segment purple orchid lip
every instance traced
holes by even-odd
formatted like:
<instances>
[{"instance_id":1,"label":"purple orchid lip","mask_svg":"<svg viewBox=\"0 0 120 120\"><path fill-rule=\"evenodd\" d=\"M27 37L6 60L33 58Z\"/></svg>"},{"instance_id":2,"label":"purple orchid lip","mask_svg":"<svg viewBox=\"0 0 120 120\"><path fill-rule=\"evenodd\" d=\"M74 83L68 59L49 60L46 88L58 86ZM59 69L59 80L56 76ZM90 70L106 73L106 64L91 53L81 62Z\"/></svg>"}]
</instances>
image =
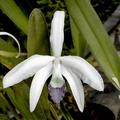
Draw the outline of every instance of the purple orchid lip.
<instances>
[{"instance_id":1,"label":"purple orchid lip","mask_svg":"<svg viewBox=\"0 0 120 120\"><path fill-rule=\"evenodd\" d=\"M62 99L63 101L64 95L65 97L66 88L66 84L65 84L61 87L59 87L53 88L50 83L48 86L49 93L51 97L51 99L52 99L54 103L59 103Z\"/></svg>"}]
</instances>

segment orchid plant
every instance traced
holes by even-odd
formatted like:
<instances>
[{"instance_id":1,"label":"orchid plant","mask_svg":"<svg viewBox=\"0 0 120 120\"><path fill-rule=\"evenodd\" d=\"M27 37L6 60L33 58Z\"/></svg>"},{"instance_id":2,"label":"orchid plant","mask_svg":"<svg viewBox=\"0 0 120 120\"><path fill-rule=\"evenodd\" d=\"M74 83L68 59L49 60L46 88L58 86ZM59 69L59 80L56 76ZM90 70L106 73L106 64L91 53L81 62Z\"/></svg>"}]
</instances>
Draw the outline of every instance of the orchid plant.
<instances>
[{"instance_id":1,"label":"orchid plant","mask_svg":"<svg viewBox=\"0 0 120 120\"><path fill-rule=\"evenodd\" d=\"M18 43L19 53L17 53L15 47L4 40L0 37L0 60L1 64L12 70L10 70L5 76L0 77L0 108L4 109L9 108L1 115L4 115L3 120L8 117L8 111L12 112L17 120L21 120L21 119L15 109L19 110L19 111L23 119L30 120L36 120L40 119L45 120L58 120L58 116L56 110L53 106L61 105L62 116L67 120L72 118L66 108L62 106L64 102L62 102L66 92L69 92L73 94L79 110L83 113L84 107L84 83L97 90L103 91L104 87L103 80L101 76L97 70L89 63L84 59L84 54L87 46L90 51L99 65L102 71L117 89L120 90L120 59L116 50L99 18L91 5L89 0L64 0L64 8L56 9L57 3L54 10L55 12L51 24L47 23L45 20L48 16L50 21L51 19L50 15L54 14L50 11L47 12L47 16L40 11L40 9L36 8L31 12L26 14L14 0L0 0L0 8L3 13L18 27L21 32L20 37L24 34L25 37L27 34L27 48L26 45L26 38L19 43L17 39L11 34L7 32L0 32L0 36L2 35L6 35L12 38ZM71 31L72 41L74 48L71 49L67 48L68 51L72 51L67 54L69 56L65 56L63 46L64 40L64 26L65 12L63 11L67 11L67 25L65 27L66 32L66 27L70 22L68 31L72 30ZM28 52L26 53L21 53L21 51L25 51L20 49L20 43L21 45L25 44L23 48ZM50 96L54 103L62 103L60 104L52 104L48 99L48 93ZM50 24L51 26L50 37L48 37L48 31ZM5 103L4 107L1 103ZM2 120L2 116L0 115L0 119ZM29 19L27 17L30 13ZM55 11L57 10L63 10L61 11ZM68 21L68 15L70 19ZM49 49L51 45L51 50ZM28 57L26 60L26 56ZM26 79L26 81L22 81Z\"/></svg>"},{"instance_id":2,"label":"orchid plant","mask_svg":"<svg viewBox=\"0 0 120 120\"><path fill-rule=\"evenodd\" d=\"M55 103L59 103L63 98L65 94L66 88L65 80L69 83L72 92L77 104L80 111L83 111L84 105L84 95L83 86L81 82L81 80L85 83L89 84L92 87L100 91L103 91L104 87L103 81L102 78L95 68L82 58L77 56L61 56L62 49L64 38L64 19L65 15L64 11L55 11L53 19L51 25L51 30L50 41L53 54L53 56L43 55L34 55L30 57L16 66L6 74L3 80L3 87L6 88L16 84L22 81L23 80L35 75L31 84L30 93L30 111L33 112L37 104L42 91L44 85L48 78L52 75L49 85L48 84L49 93L52 99Z\"/></svg>"}]
</instances>

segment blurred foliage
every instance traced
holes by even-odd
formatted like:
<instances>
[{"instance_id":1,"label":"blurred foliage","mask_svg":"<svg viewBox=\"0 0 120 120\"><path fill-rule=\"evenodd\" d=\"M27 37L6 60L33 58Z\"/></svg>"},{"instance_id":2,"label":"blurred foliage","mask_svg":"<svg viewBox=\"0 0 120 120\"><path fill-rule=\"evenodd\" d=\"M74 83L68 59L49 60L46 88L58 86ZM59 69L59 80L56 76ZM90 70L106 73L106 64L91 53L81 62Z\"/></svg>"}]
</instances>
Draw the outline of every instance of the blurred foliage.
<instances>
[{"instance_id":1,"label":"blurred foliage","mask_svg":"<svg viewBox=\"0 0 120 120\"><path fill-rule=\"evenodd\" d=\"M91 3L96 11L101 20L104 21L109 17L110 17L110 16L114 11L119 4L120 4L120 0L91 0Z\"/></svg>"},{"instance_id":2,"label":"blurred foliage","mask_svg":"<svg viewBox=\"0 0 120 120\"><path fill-rule=\"evenodd\" d=\"M16 3L27 17L28 18L31 12L34 8L40 8L44 15L45 16L48 28L49 31L50 29L50 24L52 17L53 13L57 10L63 10L67 12L66 7L64 3L64 0L14 0ZM22 51L25 51L26 49L26 35L10 20L0 9L0 31L5 31L9 32L14 35L21 41L20 43L22 47ZM91 0L91 2L97 13L102 21L106 20L114 11L119 4L120 2L119 0ZM66 14L65 27L66 34L71 34L69 32L70 25L69 27L69 18L68 14ZM69 36L69 43L71 43L70 38L71 40L71 36ZM66 37L68 35L65 35L65 36ZM69 44L68 46L70 46Z\"/></svg>"},{"instance_id":3,"label":"blurred foliage","mask_svg":"<svg viewBox=\"0 0 120 120\"><path fill-rule=\"evenodd\" d=\"M106 20L113 12L120 3L120 0L91 0L91 3L99 16L101 20ZM64 3L64 0L36 0L36 2L41 9L42 11L46 16L46 19L47 17L50 22L52 15L53 14L55 10L66 10L66 7Z\"/></svg>"},{"instance_id":4,"label":"blurred foliage","mask_svg":"<svg viewBox=\"0 0 120 120\"><path fill-rule=\"evenodd\" d=\"M40 8L43 13L44 13L46 20L48 24L49 27L50 25L51 19L54 12L54 11L58 10L62 10L66 11L66 7L64 3L64 0L15 0L16 3L21 9L27 17L28 17L31 12L33 9L34 8ZM106 20L113 12L119 4L120 2L119 0L91 0L91 3L95 9L101 20ZM0 17L1 15L0 24L0 30L5 30L7 31L18 35L19 31L18 33L18 27L16 30L16 26L0 11ZM68 26L69 25L68 16L66 16L67 21L66 22L66 26ZM8 23L10 24L5 24ZM12 30L11 28L12 26Z\"/></svg>"},{"instance_id":5,"label":"blurred foliage","mask_svg":"<svg viewBox=\"0 0 120 120\"><path fill-rule=\"evenodd\" d=\"M33 9L34 8L40 8L43 13L44 13L47 23L50 23L51 21L52 16L55 11L58 10L62 10L66 11L66 7L64 3L64 0L15 0L16 3L21 9L27 17L28 17L31 12ZM101 20L106 20L113 12L120 3L120 1L118 0L91 0L91 3L95 9ZM10 30L10 32L14 31L14 33L17 33L17 31L13 29L14 28L16 28L15 24L14 26L13 24L0 10L0 17L1 15L0 24L0 30L4 30L7 29L8 33ZM9 23L7 27L6 23ZM70 23L68 21L67 21L67 23ZM68 16L65 17L68 18ZM12 26L12 30L11 27L11 25ZM65 24L67 25L69 24L67 24Z\"/></svg>"}]
</instances>

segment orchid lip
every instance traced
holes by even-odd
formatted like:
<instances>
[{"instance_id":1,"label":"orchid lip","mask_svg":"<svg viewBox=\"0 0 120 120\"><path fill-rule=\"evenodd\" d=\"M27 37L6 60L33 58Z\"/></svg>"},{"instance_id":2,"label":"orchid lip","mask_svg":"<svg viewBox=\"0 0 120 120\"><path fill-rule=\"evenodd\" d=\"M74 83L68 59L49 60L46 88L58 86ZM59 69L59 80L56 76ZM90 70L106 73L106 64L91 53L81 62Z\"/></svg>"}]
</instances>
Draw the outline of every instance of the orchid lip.
<instances>
[{"instance_id":1,"label":"orchid lip","mask_svg":"<svg viewBox=\"0 0 120 120\"><path fill-rule=\"evenodd\" d=\"M64 95L65 97L66 88L66 84L64 83L62 87L59 87L53 88L51 84L48 85L49 93L51 97L51 98L55 103L59 103L62 99L63 100Z\"/></svg>"}]
</instances>

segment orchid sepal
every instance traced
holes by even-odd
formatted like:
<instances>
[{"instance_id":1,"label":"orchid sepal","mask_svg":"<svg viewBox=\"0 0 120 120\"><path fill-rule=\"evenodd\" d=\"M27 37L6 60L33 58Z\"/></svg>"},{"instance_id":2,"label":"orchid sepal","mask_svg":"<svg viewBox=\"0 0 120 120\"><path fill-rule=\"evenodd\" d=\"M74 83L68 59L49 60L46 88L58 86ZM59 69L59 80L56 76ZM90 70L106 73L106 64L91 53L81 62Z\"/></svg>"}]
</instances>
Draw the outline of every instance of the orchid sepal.
<instances>
[{"instance_id":1,"label":"orchid sepal","mask_svg":"<svg viewBox=\"0 0 120 120\"><path fill-rule=\"evenodd\" d=\"M51 43L52 51L54 56L57 57L61 56L61 54L64 38L64 29L63 31L64 27L64 21L65 15L64 11L56 11L54 14L54 15L51 25L52 23L51 28L50 43Z\"/></svg>"}]
</instances>

